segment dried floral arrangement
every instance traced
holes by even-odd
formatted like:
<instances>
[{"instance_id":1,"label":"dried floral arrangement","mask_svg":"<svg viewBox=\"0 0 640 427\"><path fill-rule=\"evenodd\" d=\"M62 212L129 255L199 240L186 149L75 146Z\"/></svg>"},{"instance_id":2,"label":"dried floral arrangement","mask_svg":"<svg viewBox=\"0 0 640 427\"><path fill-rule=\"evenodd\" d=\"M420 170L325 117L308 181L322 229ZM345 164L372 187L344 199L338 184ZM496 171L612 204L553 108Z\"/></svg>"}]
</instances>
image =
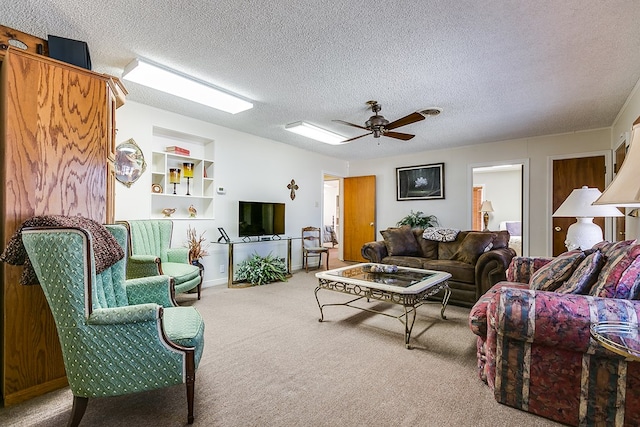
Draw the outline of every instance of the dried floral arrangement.
<instances>
[{"instance_id":1,"label":"dried floral arrangement","mask_svg":"<svg viewBox=\"0 0 640 427\"><path fill-rule=\"evenodd\" d=\"M189 258L190 262L199 260L204 256L208 255L207 249L209 246L209 244L205 244L206 240L205 236L206 230L199 235L198 235L196 230L189 225L187 232L187 242L185 245L189 250Z\"/></svg>"}]
</instances>

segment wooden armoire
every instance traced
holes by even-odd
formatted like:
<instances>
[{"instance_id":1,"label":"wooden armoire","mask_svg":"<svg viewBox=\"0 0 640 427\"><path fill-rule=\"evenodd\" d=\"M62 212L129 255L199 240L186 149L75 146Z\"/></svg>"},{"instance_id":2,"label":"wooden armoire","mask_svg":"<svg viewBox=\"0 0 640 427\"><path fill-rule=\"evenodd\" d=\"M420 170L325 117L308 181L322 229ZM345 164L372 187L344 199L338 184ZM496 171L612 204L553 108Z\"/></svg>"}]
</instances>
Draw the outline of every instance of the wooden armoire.
<instances>
[{"instance_id":1,"label":"wooden armoire","mask_svg":"<svg viewBox=\"0 0 640 427\"><path fill-rule=\"evenodd\" d=\"M12 235L25 219L37 215L54 215L83 216L104 223L114 222L114 167L115 99L108 82L109 77L39 55L10 47L1 59L0 80L0 234L3 250ZM4 404L10 405L64 386L67 382L55 325L42 290L39 286L23 286L18 282L23 268L0 263L2 282L1 305L2 313L1 391Z\"/></svg>"}]
</instances>

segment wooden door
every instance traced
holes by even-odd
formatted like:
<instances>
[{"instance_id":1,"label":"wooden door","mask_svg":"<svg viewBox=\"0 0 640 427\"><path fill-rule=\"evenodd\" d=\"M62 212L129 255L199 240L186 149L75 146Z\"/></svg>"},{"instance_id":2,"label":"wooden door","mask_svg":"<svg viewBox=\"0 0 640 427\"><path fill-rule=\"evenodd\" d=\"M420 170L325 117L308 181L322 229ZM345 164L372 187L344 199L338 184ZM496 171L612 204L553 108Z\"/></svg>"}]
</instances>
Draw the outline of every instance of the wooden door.
<instances>
[{"instance_id":1,"label":"wooden door","mask_svg":"<svg viewBox=\"0 0 640 427\"><path fill-rule=\"evenodd\" d=\"M362 176L356 177L344 178L343 183L344 217L342 221L344 241L343 256L345 261L356 261L363 262L367 261L361 256L361 249L364 244L375 240L376 235L375 216L376 194L376 183L375 176Z\"/></svg>"},{"instance_id":2,"label":"wooden door","mask_svg":"<svg viewBox=\"0 0 640 427\"><path fill-rule=\"evenodd\" d=\"M620 217L615 217L615 241L624 241L626 237L626 220L625 216ZM627 149L626 144L627 143L623 143L616 149L615 153L614 174L617 174L624 161L626 154ZM618 208L624 215L625 212L625 208Z\"/></svg>"},{"instance_id":3,"label":"wooden door","mask_svg":"<svg viewBox=\"0 0 640 427\"><path fill-rule=\"evenodd\" d=\"M483 187L479 186L474 186L472 190L472 214L471 212L472 220L472 230L480 231L483 229L482 218L482 214L480 210L482 204L483 196Z\"/></svg>"},{"instance_id":4,"label":"wooden door","mask_svg":"<svg viewBox=\"0 0 640 427\"><path fill-rule=\"evenodd\" d=\"M106 185L110 178L107 163L110 139L107 85L105 77L80 68L10 48L5 55L1 70L0 103L2 126L1 140L2 154L0 167L3 184L0 188L1 239L4 247L11 236L23 221L35 215L79 215L101 222L108 221L107 193L114 190ZM67 381L55 325L42 290L39 286L24 286L19 283L22 268L0 263L3 298L2 398L7 406L67 385Z\"/></svg>"},{"instance_id":5,"label":"wooden door","mask_svg":"<svg viewBox=\"0 0 640 427\"><path fill-rule=\"evenodd\" d=\"M555 212L574 189L585 186L598 188L600 191L604 191L605 179L605 156L588 157L553 160L553 177L552 212ZM567 230L570 225L576 222L576 218L553 218L552 230L553 257L567 251L565 244ZM604 230L604 218L594 218L594 222Z\"/></svg>"}]
</instances>

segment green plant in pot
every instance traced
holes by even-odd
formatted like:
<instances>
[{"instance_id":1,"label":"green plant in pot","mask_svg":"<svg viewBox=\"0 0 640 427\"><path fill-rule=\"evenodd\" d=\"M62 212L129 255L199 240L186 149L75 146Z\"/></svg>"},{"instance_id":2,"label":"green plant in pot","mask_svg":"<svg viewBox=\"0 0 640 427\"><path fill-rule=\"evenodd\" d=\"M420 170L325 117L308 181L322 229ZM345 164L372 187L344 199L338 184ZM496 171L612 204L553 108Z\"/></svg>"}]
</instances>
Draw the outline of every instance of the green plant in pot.
<instances>
[{"instance_id":1,"label":"green plant in pot","mask_svg":"<svg viewBox=\"0 0 640 427\"><path fill-rule=\"evenodd\" d=\"M236 280L249 282L254 285L261 285L277 281L287 281L287 270L284 258L274 256L270 254L265 257L260 256L257 253L241 262L235 272Z\"/></svg>"},{"instance_id":2,"label":"green plant in pot","mask_svg":"<svg viewBox=\"0 0 640 427\"><path fill-rule=\"evenodd\" d=\"M414 212L412 209L409 214L397 222L397 226L408 225L412 228L422 228L433 227L438 225L438 218L434 215L428 215L420 211Z\"/></svg>"}]
</instances>

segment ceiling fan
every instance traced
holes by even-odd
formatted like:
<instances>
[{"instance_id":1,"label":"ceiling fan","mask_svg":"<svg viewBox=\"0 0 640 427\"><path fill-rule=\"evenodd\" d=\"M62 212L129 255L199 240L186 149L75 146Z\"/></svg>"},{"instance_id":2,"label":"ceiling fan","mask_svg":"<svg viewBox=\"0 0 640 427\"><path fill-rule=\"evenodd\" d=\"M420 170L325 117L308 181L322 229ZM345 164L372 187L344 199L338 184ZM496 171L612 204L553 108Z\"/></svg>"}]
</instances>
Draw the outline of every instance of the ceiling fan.
<instances>
[{"instance_id":1,"label":"ceiling fan","mask_svg":"<svg viewBox=\"0 0 640 427\"><path fill-rule=\"evenodd\" d=\"M440 113L440 109L428 109L421 112L415 112L394 121L390 122L378 113L381 111L382 106L376 101L371 100L366 103L374 114L365 122L365 126L355 124L340 120L334 120L332 121L361 129L370 131L369 133L345 140L343 143L345 143L373 134L374 138L378 138L384 136L406 141L411 139L416 135L391 131L394 129L414 123L425 119L425 115L436 115Z\"/></svg>"}]
</instances>

